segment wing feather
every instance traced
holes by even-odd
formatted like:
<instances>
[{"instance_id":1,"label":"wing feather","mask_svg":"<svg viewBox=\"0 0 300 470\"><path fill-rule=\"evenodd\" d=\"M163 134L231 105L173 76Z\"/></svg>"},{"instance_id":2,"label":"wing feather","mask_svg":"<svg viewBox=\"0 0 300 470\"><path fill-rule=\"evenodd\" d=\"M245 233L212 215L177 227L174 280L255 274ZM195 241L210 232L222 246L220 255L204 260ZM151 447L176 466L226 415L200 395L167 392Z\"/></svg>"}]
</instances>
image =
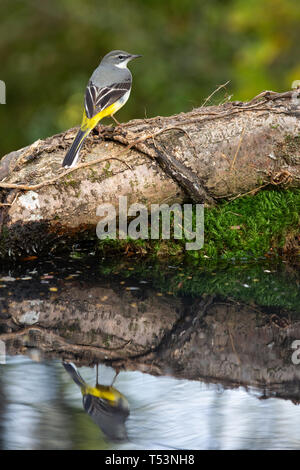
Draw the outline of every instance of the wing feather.
<instances>
[{"instance_id":1,"label":"wing feather","mask_svg":"<svg viewBox=\"0 0 300 470\"><path fill-rule=\"evenodd\" d=\"M86 89L85 98L85 108L86 114L89 119L91 118L123 97L131 88L131 82L129 81L120 83L116 83L109 86L100 88L98 87L90 81Z\"/></svg>"},{"instance_id":2,"label":"wing feather","mask_svg":"<svg viewBox=\"0 0 300 470\"><path fill-rule=\"evenodd\" d=\"M107 401L89 394L83 396L83 405L85 410L108 438L113 441L122 441L127 439L127 433L125 423L130 411L121 407L109 405Z\"/></svg>"}]
</instances>

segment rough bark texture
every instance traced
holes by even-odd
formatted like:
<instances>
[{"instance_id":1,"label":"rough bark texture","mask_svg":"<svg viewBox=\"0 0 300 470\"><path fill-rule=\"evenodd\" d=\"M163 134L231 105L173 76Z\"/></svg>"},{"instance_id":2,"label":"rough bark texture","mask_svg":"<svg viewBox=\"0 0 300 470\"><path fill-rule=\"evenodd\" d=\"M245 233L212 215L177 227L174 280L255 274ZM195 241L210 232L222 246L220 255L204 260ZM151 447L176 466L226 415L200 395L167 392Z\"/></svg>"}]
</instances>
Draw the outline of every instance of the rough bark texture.
<instances>
[{"instance_id":1,"label":"rough bark texture","mask_svg":"<svg viewBox=\"0 0 300 470\"><path fill-rule=\"evenodd\" d=\"M40 294L41 285L37 283L26 290L16 282L10 296L0 298L1 317L0 322L0 340L4 341L9 354L29 354L37 349L41 351L42 356L69 359L82 365L106 362L114 366L140 370L156 374L170 374L182 378L220 383L231 386L239 385L261 387L271 393L299 400L300 367L292 363L292 342L300 337L300 320L297 312L274 313L271 308L265 309L257 305L250 305L213 296L204 296L188 304L183 299L160 295L150 287L141 292L125 290L118 282L83 283L74 279L60 292Z\"/></svg>"},{"instance_id":2,"label":"rough bark texture","mask_svg":"<svg viewBox=\"0 0 300 470\"><path fill-rule=\"evenodd\" d=\"M99 217L95 213L101 203L112 203L118 211L119 196L128 196L128 204L139 202L148 204L168 202L168 204L189 200L214 204L221 198L228 198L255 191L269 184L300 187L300 101L298 90L279 94L266 91L248 103L234 102L219 106L198 108L189 113L174 116L132 121L117 129L104 127L100 135L93 135L88 138L81 153L81 159L84 163L62 175L61 162L78 129L73 129L12 153L2 159L0 169L1 210L0 223L2 228L1 255L39 252L54 246L60 241L66 242L69 236L74 240L91 230L94 234Z\"/></svg>"}]
</instances>

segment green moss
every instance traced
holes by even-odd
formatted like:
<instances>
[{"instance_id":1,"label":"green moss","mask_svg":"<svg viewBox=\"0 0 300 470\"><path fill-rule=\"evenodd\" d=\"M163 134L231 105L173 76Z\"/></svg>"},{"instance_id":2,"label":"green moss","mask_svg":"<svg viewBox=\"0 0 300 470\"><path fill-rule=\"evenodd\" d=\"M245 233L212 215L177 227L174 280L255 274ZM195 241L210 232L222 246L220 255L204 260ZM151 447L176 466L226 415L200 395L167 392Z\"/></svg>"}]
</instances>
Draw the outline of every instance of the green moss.
<instances>
[{"instance_id":1,"label":"green moss","mask_svg":"<svg viewBox=\"0 0 300 470\"><path fill-rule=\"evenodd\" d=\"M105 176L107 177L111 177L113 174L111 170L110 169L110 162L107 162L102 171Z\"/></svg>"},{"instance_id":2,"label":"green moss","mask_svg":"<svg viewBox=\"0 0 300 470\"><path fill-rule=\"evenodd\" d=\"M226 259L234 257L238 258L247 257L260 257L270 252L279 253L283 247L287 236L292 232L299 233L300 191L260 191L256 196L248 196L237 199L229 203L222 204L218 207L205 212L205 230L206 240L202 253L212 257L220 257Z\"/></svg>"},{"instance_id":3,"label":"green moss","mask_svg":"<svg viewBox=\"0 0 300 470\"><path fill-rule=\"evenodd\" d=\"M300 190L264 190L253 196L245 196L230 202L221 202L217 207L205 209L204 244L202 250L192 251L186 251L185 245L188 240L184 238L180 240L134 240L130 239L124 240L103 240L99 242L98 247L103 254L120 253L124 252L133 254L150 255L156 257L167 257L171 256L191 258L200 262L207 264L207 259L213 260L250 259L273 255L280 255L285 249L286 241L298 237L300 230ZM299 247L290 245L290 249L294 249L294 255Z\"/></svg>"},{"instance_id":4,"label":"green moss","mask_svg":"<svg viewBox=\"0 0 300 470\"><path fill-rule=\"evenodd\" d=\"M65 187L69 187L69 186L75 189L78 189L80 187L81 183L80 181L73 180L71 175L66 175L66 176L62 182L62 185L63 183Z\"/></svg>"},{"instance_id":5,"label":"green moss","mask_svg":"<svg viewBox=\"0 0 300 470\"><path fill-rule=\"evenodd\" d=\"M87 177L90 181L94 183L100 181L101 179L98 174L93 168L89 168L89 173Z\"/></svg>"}]
</instances>

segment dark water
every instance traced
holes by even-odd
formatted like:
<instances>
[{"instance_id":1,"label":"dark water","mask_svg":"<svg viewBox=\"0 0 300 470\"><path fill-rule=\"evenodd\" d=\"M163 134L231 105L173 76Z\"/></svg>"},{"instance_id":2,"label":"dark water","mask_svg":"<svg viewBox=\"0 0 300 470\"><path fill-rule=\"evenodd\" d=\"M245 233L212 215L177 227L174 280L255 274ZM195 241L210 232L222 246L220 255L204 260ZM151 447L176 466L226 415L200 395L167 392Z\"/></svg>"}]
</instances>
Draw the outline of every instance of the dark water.
<instances>
[{"instance_id":1,"label":"dark water","mask_svg":"<svg viewBox=\"0 0 300 470\"><path fill-rule=\"evenodd\" d=\"M300 448L300 364L294 363L300 355L292 346L294 341L300 340L299 274L295 265L259 263L206 268L178 265L157 265L131 261L122 265L96 260L94 256L83 259L28 261L0 273L0 443L0 449L294 449ZM94 385L96 378L95 364L99 363L99 383L110 386L118 370L113 386L128 400L130 413L124 424L127 437L121 442L112 442L83 409L81 390L62 366L62 360L74 362L86 383Z\"/></svg>"}]
</instances>

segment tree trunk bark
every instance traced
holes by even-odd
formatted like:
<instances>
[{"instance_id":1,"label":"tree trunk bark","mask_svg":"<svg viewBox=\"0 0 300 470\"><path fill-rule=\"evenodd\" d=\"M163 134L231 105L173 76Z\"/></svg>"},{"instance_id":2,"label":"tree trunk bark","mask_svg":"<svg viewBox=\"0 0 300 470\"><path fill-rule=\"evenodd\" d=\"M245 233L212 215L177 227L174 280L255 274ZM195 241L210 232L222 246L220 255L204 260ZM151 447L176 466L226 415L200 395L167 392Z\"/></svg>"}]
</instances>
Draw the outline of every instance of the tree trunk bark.
<instances>
[{"instance_id":1,"label":"tree trunk bark","mask_svg":"<svg viewBox=\"0 0 300 470\"><path fill-rule=\"evenodd\" d=\"M0 221L2 236L0 243L0 257L5 258L9 255L32 254L52 248L71 239L75 241L95 230L99 218L96 213L98 205L105 203L113 204L118 214L119 196L128 196L128 204L139 202L147 205L191 201L215 205L219 199L237 197L270 185L300 188L300 108L299 89L285 93L263 92L248 103L232 102L224 105L198 108L188 113L174 116L132 121L119 128L103 127L99 135L90 135L81 152L81 163L74 169L62 171L61 162L78 129L73 129L9 154L1 160L0 173L1 206Z\"/></svg>"}]
</instances>

